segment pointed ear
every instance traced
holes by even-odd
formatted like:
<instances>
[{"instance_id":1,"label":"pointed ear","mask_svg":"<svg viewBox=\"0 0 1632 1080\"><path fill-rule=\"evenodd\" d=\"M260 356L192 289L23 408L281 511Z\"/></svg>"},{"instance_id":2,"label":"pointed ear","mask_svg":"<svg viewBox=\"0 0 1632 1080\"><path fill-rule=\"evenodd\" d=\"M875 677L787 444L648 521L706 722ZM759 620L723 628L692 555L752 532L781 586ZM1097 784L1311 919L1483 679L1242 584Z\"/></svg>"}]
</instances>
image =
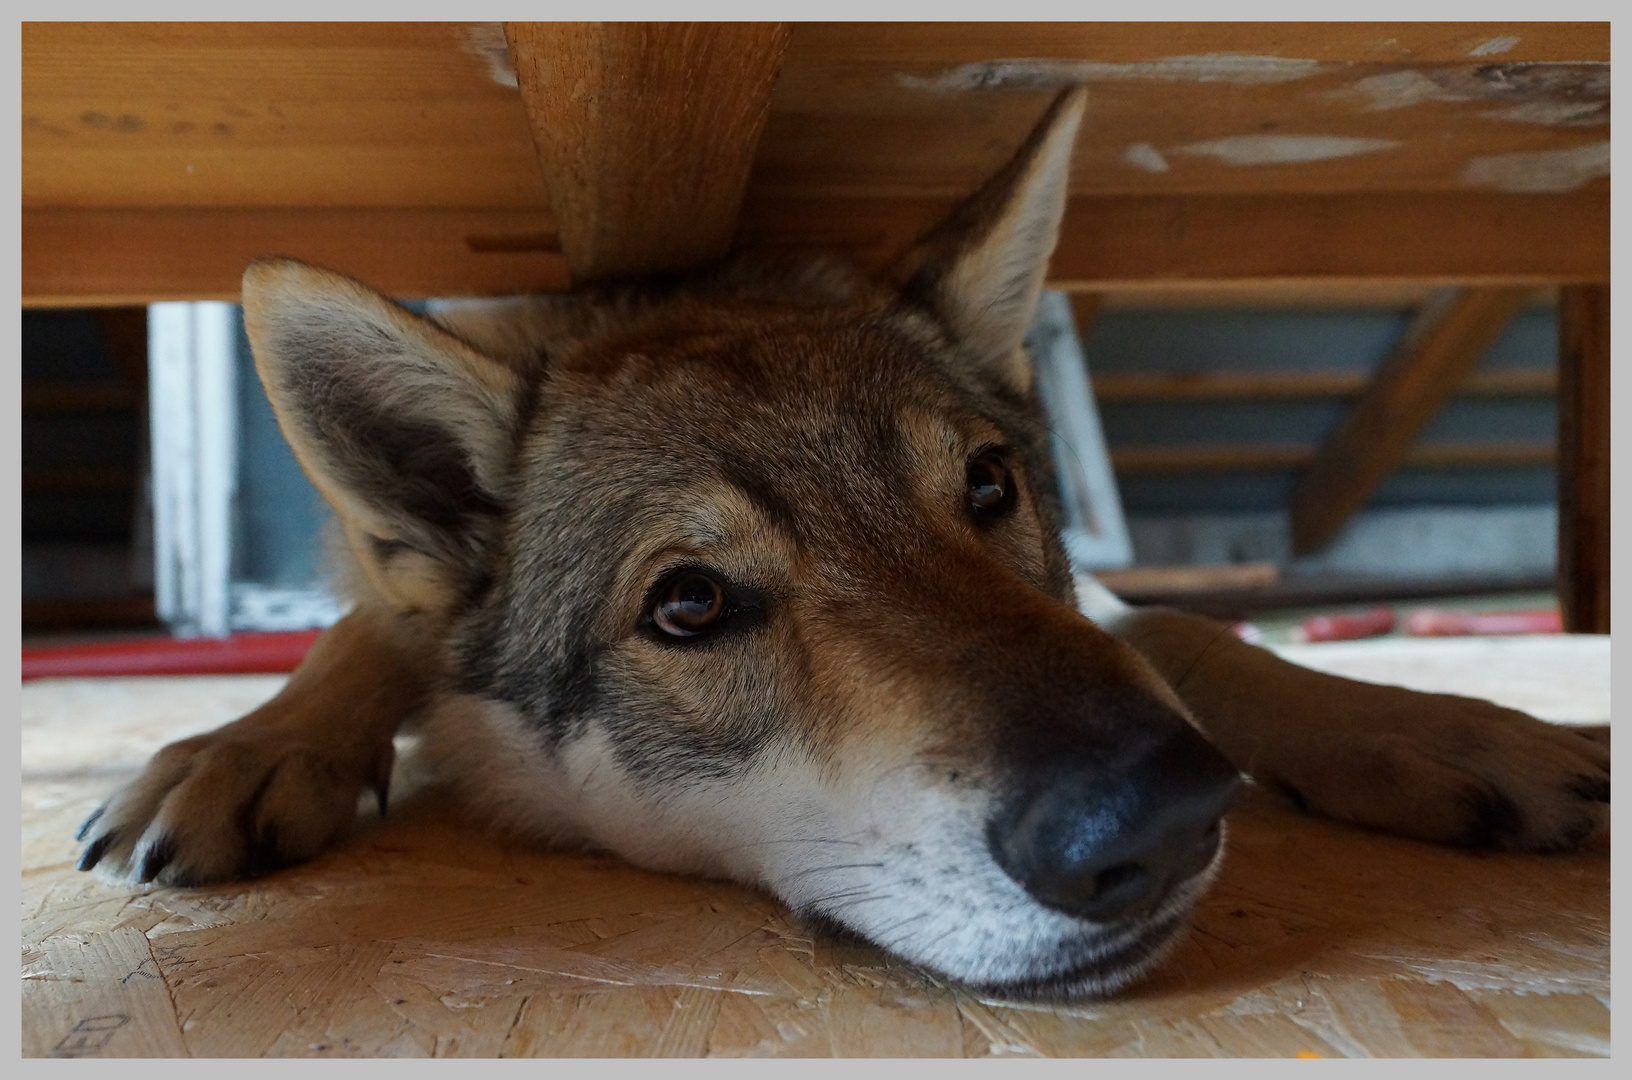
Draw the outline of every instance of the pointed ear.
<instances>
[{"instance_id":1,"label":"pointed ear","mask_svg":"<svg viewBox=\"0 0 1632 1080\"><path fill-rule=\"evenodd\" d=\"M1030 387L1030 367L1020 349L1034 312L1065 209L1072 148L1086 102L1086 90L1080 86L1066 89L1058 96L1009 163L916 244L892 270L906 300L927 308L941 319L977 369L1022 392Z\"/></svg>"},{"instance_id":2,"label":"pointed ear","mask_svg":"<svg viewBox=\"0 0 1632 1080\"><path fill-rule=\"evenodd\" d=\"M459 339L353 280L291 260L277 259L252 262L243 278L244 318L256 365L282 430L305 471L337 513L351 549L368 580L388 603L402 611L444 611L479 567L480 554L495 533L514 440L527 388L511 369L481 355Z\"/></svg>"}]
</instances>

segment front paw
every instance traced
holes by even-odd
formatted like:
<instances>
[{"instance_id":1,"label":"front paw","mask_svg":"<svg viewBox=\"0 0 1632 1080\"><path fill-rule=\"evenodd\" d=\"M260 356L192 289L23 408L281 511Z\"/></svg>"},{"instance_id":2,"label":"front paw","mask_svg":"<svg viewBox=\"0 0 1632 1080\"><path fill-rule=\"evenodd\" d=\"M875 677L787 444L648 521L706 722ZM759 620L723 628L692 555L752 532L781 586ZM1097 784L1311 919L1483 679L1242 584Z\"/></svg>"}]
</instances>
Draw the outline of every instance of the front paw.
<instances>
[{"instance_id":1,"label":"front paw","mask_svg":"<svg viewBox=\"0 0 1632 1080\"><path fill-rule=\"evenodd\" d=\"M1545 723L1523 713L1481 700L1354 683L1342 723L1318 725L1321 734L1293 753L1279 756L1254 777L1305 807L1347 821L1431 841L1470 847L1547 851L1573 847L1607 822L1610 791L1608 729L1580 729Z\"/></svg>"},{"instance_id":2,"label":"front paw","mask_svg":"<svg viewBox=\"0 0 1632 1080\"><path fill-rule=\"evenodd\" d=\"M113 794L81 827L75 838L85 844L77 868L87 871L99 865L114 874L176 887L254 875L313 856L353 822L359 793L367 786L375 787L382 813L393 755L390 742L370 757L355 760L280 737L276 731L248 731L232 726L169 745L155 755L141 775Z\"/></svg>"}]
</instances>

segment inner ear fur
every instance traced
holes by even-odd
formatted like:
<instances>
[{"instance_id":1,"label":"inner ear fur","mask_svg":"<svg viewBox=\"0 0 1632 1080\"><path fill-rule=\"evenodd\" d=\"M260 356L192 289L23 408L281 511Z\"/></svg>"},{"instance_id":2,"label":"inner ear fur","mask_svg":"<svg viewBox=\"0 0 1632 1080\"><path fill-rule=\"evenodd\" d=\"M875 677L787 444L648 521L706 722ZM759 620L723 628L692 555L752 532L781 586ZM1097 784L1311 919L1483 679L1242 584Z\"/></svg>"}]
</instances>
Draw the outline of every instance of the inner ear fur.
<instances>
[{"instance_id":1,"label":"inner ear fur","mask_svg":"<svg viewBox=\"0 0 1632 1080\"><path fill-rule=\"evenodd\" d=\"M905 300L932 312L948 329L968 362L981 374L1022 392L1030 390L1031 370L1022 348L1057 240L1067 200L1071 153L1088 95L1080 85L1061 91L1011 160L978 191L961 203L892 267L891 276Z\"/></svg>"},{"instance_id":2,"label":"inner ear fur","mask_svg":"<svg viewBox=\"0 0 1632 1080\"><path fill-rule=\"evenodd\" d=\"M256 366L283 432L305 472L335 510L350 549L369 584L396 610L444 611L480 566L481 555L495 534L526 386L513 369L480 354L460 339L349 278L287 259L262 259L250 264L243 278L244 319Z\"/></svg>"}]
</instances>

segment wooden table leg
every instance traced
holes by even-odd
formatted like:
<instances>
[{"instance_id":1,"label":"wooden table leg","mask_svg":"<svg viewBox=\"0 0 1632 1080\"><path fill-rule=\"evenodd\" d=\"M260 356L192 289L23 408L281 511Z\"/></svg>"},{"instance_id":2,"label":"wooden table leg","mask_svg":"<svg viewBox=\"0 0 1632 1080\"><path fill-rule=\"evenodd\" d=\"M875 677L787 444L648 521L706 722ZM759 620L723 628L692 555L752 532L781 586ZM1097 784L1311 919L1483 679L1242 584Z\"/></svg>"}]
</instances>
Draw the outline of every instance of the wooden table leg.
<instances>
[{"instance_id":1,"label":"wooden table leg","mask_svg":"<svg viewBox=\"0 0 1632 1080\"><path fill-rule=\"evenodd\" d=\"M1558 589L1566 632L1609 634L1610 515L1610 296L1608 284L1563 287L1560 295L1558 522Z\"/></svg>"}]
</instances>

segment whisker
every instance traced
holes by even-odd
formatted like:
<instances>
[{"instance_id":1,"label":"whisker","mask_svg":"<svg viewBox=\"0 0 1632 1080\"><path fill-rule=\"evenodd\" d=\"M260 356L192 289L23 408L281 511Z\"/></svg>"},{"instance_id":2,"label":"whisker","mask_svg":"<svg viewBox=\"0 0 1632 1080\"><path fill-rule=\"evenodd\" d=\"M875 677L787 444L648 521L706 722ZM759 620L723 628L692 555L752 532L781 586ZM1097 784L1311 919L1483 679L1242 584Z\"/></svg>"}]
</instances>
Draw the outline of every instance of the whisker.
<instances>
[{"instance_id":1,"label":"whisker","mask_svg":"<svg viewBox=\"0 0 1632 1080\"><path fill-rule=\"evenodd\" d=\"M887 864L880 862L864 862L866 863L832 864L804 869L785 876L784 881L790 880L810 874L828 871L857 868L882 868Z\"/></svg>"}]
</instances>

